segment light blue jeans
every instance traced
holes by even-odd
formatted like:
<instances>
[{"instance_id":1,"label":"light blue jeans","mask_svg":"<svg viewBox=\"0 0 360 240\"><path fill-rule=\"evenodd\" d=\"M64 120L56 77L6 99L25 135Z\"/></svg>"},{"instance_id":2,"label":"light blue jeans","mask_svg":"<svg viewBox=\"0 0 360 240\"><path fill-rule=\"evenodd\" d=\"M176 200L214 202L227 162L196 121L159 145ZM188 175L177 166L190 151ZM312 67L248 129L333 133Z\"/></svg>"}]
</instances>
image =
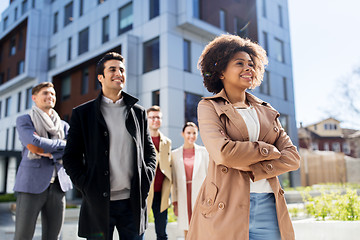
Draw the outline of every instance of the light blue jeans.
<instances>
[{"instance_id":1,"label":"light blue jeans","mask_svg":"<svg viewBox=\"0 0 360 240\"><path fill-rule=\"evenodd\" d=\"M280 240L281 238L279 230L277 216L276 211L275 198L273 193L250 193L250 212L249 235L249 240Z\"/></svg>"}]
</instances>

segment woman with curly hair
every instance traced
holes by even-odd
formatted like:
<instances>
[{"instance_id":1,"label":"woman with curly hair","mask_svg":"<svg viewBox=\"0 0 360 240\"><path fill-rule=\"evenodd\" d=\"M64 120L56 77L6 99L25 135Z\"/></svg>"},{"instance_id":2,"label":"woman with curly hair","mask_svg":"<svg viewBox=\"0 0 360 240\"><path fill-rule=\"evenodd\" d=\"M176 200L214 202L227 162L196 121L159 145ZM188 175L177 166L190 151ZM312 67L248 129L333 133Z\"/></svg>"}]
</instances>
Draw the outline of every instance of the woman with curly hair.
<instances>
[{"instance_id":1,"label":"woman with curly hair","mask_svg":"<svg viewBox=\"0 0 360 240\"><path fill-rule=\"evenodd\" d=\"M198 64L203 76L205 88L216 95L202 99L198 107L198 117L200 132L205 146L209 153L210 157L208 172L199 194L194 208L187 240L228 239L241 240L245 239L256 240L295 239L292 225L286 205L284 194L277 176L284 173L298 169L300 158L296 148L282 127L278 118L280 114L267 103L247 92L247 89L253 89L261 84L265 67L268 62L265 50L257 44L247 39L232 35L221 35L209 43L202 52Z\"/></svg>"}]
</instances>

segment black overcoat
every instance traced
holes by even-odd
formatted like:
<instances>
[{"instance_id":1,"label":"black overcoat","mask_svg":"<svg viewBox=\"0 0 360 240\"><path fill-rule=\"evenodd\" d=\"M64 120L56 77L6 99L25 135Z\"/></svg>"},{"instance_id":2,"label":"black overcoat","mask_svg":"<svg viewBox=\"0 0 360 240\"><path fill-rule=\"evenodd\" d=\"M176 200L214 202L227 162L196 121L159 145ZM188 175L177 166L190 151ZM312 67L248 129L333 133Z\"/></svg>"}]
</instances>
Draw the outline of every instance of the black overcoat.
<instances>
[{"instance_id":1,"label":"black overcoat","mask_svg":"<svg viewBox=\"0 0 360 240\"><path fill-rule=\"evenodd\" d=\"M70 124L70 128L64 155L63 160L64 166L73 183L81 192L83 196L79 219L79 226L78 233L79 237L108 239L109 231L109 204L110 200L109 155L109 135L107 126L100 109L100 105L102 98L102 92L97 98L73 109ZM136 225L139 234L143 233L147 226L147 211L146 200L150 186L154 176L156 159L156 153L148 129L146 113L145 109L136 103L138 100L130 95L122 92L123 99L127 108L125 121L126 128L132 137L134 142L134 175L132 180L130 197ZM118 121L123 121L124 117L120 116Z\"/></svg>"}]
</instances>

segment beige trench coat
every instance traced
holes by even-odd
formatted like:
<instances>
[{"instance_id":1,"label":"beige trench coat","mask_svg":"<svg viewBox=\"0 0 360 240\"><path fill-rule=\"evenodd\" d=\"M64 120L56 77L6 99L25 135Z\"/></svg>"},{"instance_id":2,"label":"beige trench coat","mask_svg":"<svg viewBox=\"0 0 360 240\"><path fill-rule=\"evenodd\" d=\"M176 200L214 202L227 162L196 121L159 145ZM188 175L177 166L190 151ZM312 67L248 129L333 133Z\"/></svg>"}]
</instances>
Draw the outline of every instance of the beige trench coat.
<instances>
[{"instance_id":1,"label":"beige trench coat","mask_svg":"<svg viewBox=\"0 0 360 240\"><path fill-rule=\"evenodd\" d=\"M169 207L171 203L170 196L172 182L171 161L171 140L165 136L160 132L159 153L155 147L156 155L156 166L159 166L161 171L165 176L163 181L161 193L161 197L160 212L164 211ZM149 194L147 199L148 213L151 211L154 194L154 179L150 187Z\"/></svg>"},{"instance_id":2,"label":"beige trench coat","mask_svg":"<svg viewBox=\"0 0 360 240\"><path fill-rule=\"evenodd\" d=\"M178 228L184 230L188 230L189 228L188 213L187 194L186 175L183 158L183 146L182 146L172 151L172 171L173 173L172 202L178 202L178 219L177 217ZM192 209L194 209L195 202L203 182L206 176L208 168L209 159L209 155L205 147L195 144L195 157L192 176L191 204Z\"/></svg>"},{"instance_id":3,"label":"beige trench coat","mask_svg":"<svg viewBox=\"0 0 360 240\"><path fill-rule=\"evenodd\" d=\"M300 157L296 148L282 127L278 119L279 113L268 104L246 92L247 99L255 109L258 115L260 126L259 140L255 142L249 142L249 138L246 125L241 116L230 103L223 89L221 92L211 97L204 98L198 105L198 118L200 131L204 144L210 155L208 174L199 193L191 221L187 240L217 240L221 239L232 240L244 240L249 239L250 177L255 181L267 178L275 195L278 222L282 240L289 240L295 239L293 228L288 212L284 196L284 192L281 188L277 176L283 173L299 169ZM252 172L240 171L245 166L250 166Z\"/></svg>"}]
</instances>

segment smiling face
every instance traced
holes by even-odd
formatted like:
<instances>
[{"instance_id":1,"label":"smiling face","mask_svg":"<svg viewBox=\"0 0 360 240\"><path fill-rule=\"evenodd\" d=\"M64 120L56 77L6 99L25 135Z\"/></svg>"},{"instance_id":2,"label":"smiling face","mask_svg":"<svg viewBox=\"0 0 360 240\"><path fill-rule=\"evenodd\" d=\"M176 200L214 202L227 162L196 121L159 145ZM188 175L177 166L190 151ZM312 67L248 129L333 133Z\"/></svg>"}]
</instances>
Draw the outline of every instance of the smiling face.
<instances>
[{"instance_id":1,"label":"smiling face","mask_svg":"<svg viewBox=\"0 0 360 240\"><path fill-rule=\"evenodd\" d=\"M50 87L45 87L41 89L40 90L40 91L33 95L32 96L32 100L35 102L36 106L45 112L49 112L50 109L54 108L56 101L56 97L54 88Z\"/></svg>"},{"instance_id":2,"label":"smiling face","mask_svg":"<svg viewBox=\"0 0 360 240\"><path fill-rule=\"evenodd\" d=\"M148 114L148 119L149 129L152 131L157 131L161 127L162 119L162 113L159 111L150 111Z\"/></svg>"},{"instance_id":3,"label":"smiling face","mask_svg":"<svg viewBox=\"0 0 360 240\"><path fill-rule=\"evenodd\" d=\"M233 90L238 89L236 90L244 91L252 86L253 80L255 74L254 65L252 60L249 54L243 51L241 51L236 53L232 59L229 62L225 70L222 74L220 78L222 81L226 92L228 90Z\"/></svg>"},{"instance_id":4,"label":"smiling face","mask_svg":"<svg viewBox=\"0 0 360 240\"><path fill-rule=\"evenodd\" d=\"M182 133L182 135L184 139L184 145L192 145L196 142L198 134L198 129L195 127L191 126L187 126Z\"/></svg>"},{"instance_id":5,"label":"smiling face","mask_svg":"<svg viewBox=\"0 0 360 240\"><path fill-rule=\"evenodd\" d=\"M104 63L104 75L100 74L98 76L98 80L101 82L103 91L104 93L116 91L117 92L121 91L124 88L126 80L125 70L125 66L124 63L119 60L111 59L113 60L109 60Z\"/></svg>"}]
</instances>

